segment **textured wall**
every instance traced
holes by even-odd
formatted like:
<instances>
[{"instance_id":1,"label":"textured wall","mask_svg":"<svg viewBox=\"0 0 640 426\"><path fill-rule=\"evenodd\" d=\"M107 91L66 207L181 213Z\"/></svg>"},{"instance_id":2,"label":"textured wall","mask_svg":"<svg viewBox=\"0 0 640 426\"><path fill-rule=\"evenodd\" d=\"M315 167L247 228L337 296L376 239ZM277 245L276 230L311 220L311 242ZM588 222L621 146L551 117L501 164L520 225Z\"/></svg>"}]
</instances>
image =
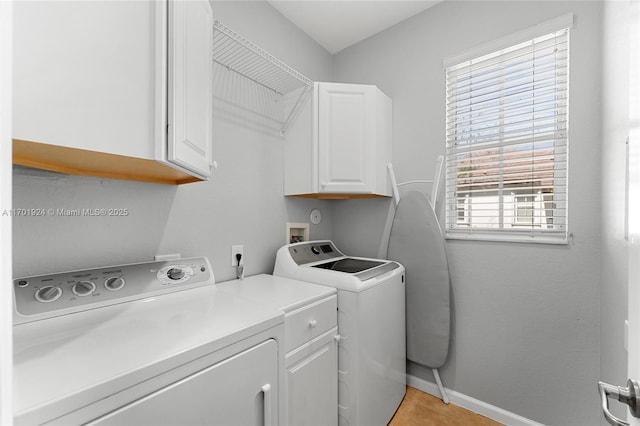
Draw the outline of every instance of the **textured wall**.
<instances>
[{"instance_id":1,"label":"textured wall","mask_svg":"<svg viewBox=\"0 0 640 426\"><path fill-rule=\"evenodd\" d=\"M451 353L447 364L441 371L445 385L464 394L544 424L559 425L591 425L600 423L596 387L600 365L600 216L601 212L600 155L602 4L598 2L527 2L447 1L335 55L334 71L335 80L376 84L394 100L394 167L399 181L432 178L436 157L444 153L444 102L445 96L443 58L569 12L574 12L577 24L571 34L570 139L570 227L573 237L569 245L561 246L449 241L447 245L453 291L454 315ZM386 200L373 200L363 203L352 201L342 202L334 208L334 237L337 245L352 254L376 255L389 206ZM410 373L433 382L431 371L410 364Z\"/></svg>"}]
</instances>

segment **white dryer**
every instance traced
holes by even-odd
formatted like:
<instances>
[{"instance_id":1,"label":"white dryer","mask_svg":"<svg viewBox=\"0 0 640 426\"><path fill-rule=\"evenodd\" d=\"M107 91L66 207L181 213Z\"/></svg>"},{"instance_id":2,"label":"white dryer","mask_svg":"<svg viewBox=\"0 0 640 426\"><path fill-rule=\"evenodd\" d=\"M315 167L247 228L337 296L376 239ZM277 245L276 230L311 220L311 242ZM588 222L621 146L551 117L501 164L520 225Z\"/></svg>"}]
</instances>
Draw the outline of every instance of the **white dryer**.
<instances>
[{"instance_id":1,"label":"white dryer","mask_svg":"<svg viewBox=\"0 0 640 426\"><path fill-rule=\"evenodd\" d=\"M338 401L339 425L364 426L387 425L400 404L406 392L405 286L404 279L404 266L394 261L346 256L329 240L290 244L279 249L276 258L274 275L330 286L338 289L338 331L341 337L339 342L338 373L339 380Z\"/></svg>"},{"instance_id":2,"label":"white dryer","mask_svg":"<svg viewBox=\"0 0 640 426\"><path fill-rule=\"evenodd\" d=\"M216 289L212 266L205 257L171 261L148 262L14 279L14 424L19 425L51 424L66 425L82 424L103 425L218 425L266 423L279 424L278 402L283 374L284 315L280 310L246 300Z\"/></svg>"}]
</instances>

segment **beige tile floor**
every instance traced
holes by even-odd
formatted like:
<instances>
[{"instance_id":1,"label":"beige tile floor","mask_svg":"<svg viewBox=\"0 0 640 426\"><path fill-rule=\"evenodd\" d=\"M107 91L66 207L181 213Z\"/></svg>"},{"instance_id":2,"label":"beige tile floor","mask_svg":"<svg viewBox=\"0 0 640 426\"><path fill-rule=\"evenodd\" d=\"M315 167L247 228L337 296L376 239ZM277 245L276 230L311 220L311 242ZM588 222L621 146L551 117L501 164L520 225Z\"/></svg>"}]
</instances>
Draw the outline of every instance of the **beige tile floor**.
<instances>
[{"instance_id":1,"label":"beige tile floor","mask_svg":"<svg viewBox=\"0 0 640 426\"><path fill-rule=\"evenodd\" d=\"M502 424L485 417L462 408L453 404L444 404L441 399L428 394L411 387L407 387L407 392L403 401L388 426L502 426Z\"/></svg>"}]
</instances>

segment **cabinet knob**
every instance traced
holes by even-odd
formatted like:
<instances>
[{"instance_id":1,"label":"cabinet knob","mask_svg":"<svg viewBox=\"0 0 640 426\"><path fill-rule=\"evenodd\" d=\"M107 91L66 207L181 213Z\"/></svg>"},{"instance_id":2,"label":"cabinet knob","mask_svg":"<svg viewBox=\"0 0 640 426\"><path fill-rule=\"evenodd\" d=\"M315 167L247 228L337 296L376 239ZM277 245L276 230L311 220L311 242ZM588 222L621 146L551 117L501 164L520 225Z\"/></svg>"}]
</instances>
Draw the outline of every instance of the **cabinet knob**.
<instances>
[{"instance_id":1,"label":"cabinet knob","mask_svg":"<svg viewBox=\"0 0 640 426\"><path fill-rule=\"evenodd\" d=\"M337 342L340 342L342 340L342 336L338 334L339 335L334 336L334 340Z\"/></svg>"},{"instance_id":2,"label":"cabinet knob","mask_svg":"<svg viewBox=\"0 0 640 426\"><path fill-rule=\"evenodd\" d=\"M313 319L309 321L309 327L311 328L315 328L317 325L317 321L314 319Z\"/></svg>"}]
</instances>

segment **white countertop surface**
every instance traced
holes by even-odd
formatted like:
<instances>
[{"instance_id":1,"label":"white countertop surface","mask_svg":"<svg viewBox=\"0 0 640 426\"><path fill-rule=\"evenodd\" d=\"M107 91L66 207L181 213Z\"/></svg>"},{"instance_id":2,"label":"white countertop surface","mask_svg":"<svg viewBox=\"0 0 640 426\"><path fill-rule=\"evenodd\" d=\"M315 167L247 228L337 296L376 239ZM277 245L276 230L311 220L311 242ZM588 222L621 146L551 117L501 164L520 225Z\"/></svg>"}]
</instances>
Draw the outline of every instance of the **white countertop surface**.
<instances>
[{"instance_id":1,"label":"white countertop surface","mask_svg":"<svg viewBox=\"0 0 640 426\"><path fill-rule=\"evenodd\" d=\"M238 280L234 280L220 283L216 285L221 292L226 292L240 298L244 298L257 302L264 306L274 309L278 309L286 313L290 312L299 308L337 293L336 288L265 274L261 274Z\"/></svg>"},{"instance_id":2,"label":"white countertop surface","mask_svg":"<svg viewBox=\"0 0 640 426\"><path fill-rule=\"evenodd\" d=\"M279 308L235 296L232 291L219 291L216 285L199 288L20 325L14 327L14 412L17 417L37 411L46 418L62 414L71 407L80 407L209 353L283 323L284 315ZM284 305L295 302L285 298Z\"/></svg>"}]
</instances>

